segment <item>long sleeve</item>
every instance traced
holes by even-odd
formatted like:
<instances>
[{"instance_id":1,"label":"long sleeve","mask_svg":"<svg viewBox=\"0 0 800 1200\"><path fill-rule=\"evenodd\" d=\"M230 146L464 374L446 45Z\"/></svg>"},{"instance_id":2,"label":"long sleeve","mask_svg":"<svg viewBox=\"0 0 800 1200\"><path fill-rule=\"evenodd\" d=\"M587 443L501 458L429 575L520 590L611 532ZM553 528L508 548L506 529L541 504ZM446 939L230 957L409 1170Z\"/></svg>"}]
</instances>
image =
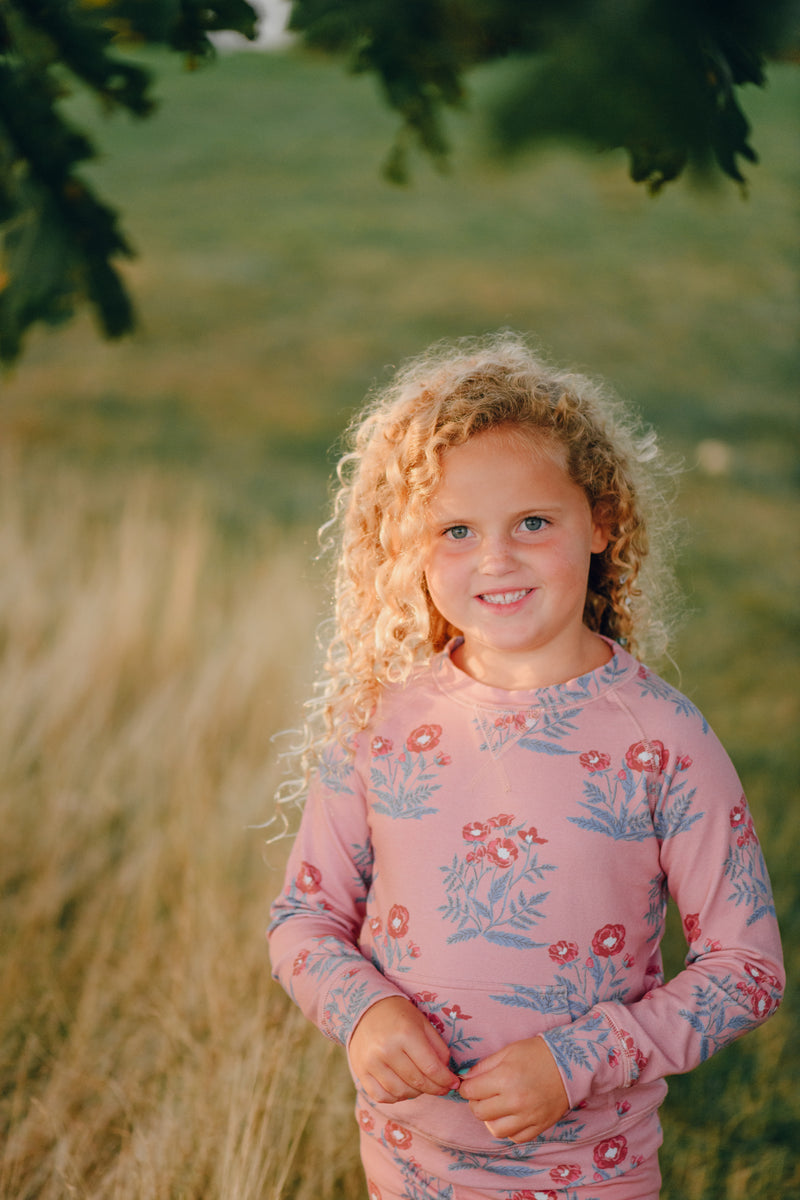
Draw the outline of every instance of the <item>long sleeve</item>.
<instances>
[{"instance_id":1,"label":"long sleeve","mask_svg":"<svg viewBox=\"0 0 800 1200\"><path fill-rule=\"evenodd\" d=\"M453 1069L463 1071L502 1048L538 1035L546 1039L561 1073L572 1110L531 1149L542 1169L559 1168L568 1141L571 1161L593 1171L608 1136L639 1144L665 1093L664 1077L690 1069L776 1010L783 982L781 951L767 872L739 780L723 748L693 703L615 646L613 660L597 671L562 685L521 694L490 688L458 672L447 653L407 684L387 691L352 760L336 747L328 752L310 794L280 895L273 906L270 943L274 973L305 1014L328 1036L346 1045L363 1012L384 997L403 995L423 1012L449 1045ZM459 1098L422 1096L374 1111L471 1155L507 1153ZM660 950L668 894L677 902L689 946L685 968L664 983Z\"/></svg>"},{"instance_id":2,"label":"long sleeve","mask_svg":"<svg viewBox=\"0 0 800 1200\"><path fill-rule=\"evenodd\" d=\"M284 888L272 907L269 939L273 973L305 1015L330 1038L345 1044L366 1009L382 998L400 994L361 952L358 945L371 878L372 852L361 780L352 762L338 746L328 750L320 771L311 788L300 829L288 860Z\"/></svg>"},{"instance_id":3,"label":"long sleeve","mask_svg":"<svg viewBox=\"0 0 800 1200\"><path fill-rule=\"evenodd\" d=\"M670 765L657 763L665 747L655 742L651 748L657 766L665 766L654 806L654 824L659 837L664 886L678 906L689 948L683 972L632 1003L605 999L572 1023L547 1032L545 1038L558 1064L573 1108L591 1095L691 1070L718 1049L764 1021L779 1006L784 977L779 935L767 870L748 807L732 764L711 731L705 730L699 755L677 754ZM614 952L615 926L607 927L592 946L595 958Z\"/></svg>"}]
</instances>

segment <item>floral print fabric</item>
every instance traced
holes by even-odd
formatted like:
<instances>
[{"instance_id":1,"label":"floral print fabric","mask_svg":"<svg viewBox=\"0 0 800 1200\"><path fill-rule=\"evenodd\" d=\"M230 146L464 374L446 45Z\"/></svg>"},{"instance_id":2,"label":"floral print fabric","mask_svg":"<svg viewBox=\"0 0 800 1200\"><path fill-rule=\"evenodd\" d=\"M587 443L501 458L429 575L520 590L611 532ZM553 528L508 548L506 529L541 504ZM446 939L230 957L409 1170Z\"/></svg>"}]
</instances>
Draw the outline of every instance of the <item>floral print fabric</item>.
<instances>
[{"instance_id":1,"label":"floral print fabric","mask_svg":"<svg viewBox=\"0 0 800 1200\"><path fill-rule=\"evenodd\" d=\"M448 649L404 688L388 689L381 710L351 756L332 747L309 797L269 930L274 972L301 1008L328 1036L346 1044L363 1011L382 998L403 993L424 1012L450 1045L452 1068L463 1073L483 1057L516 1040L542 1035L555 1058L570 1101L571 1112L535 1142L519 1145L493 1139L457 1093L378 1106L362 1097L363 1111L399 1155L405 1135L439 1147L438 1177L504 1195L622 1178L655 1152L652 1118L665 1093L664 1075L688 1070L775 1011L784 974L769 881L749 809L730 761L702 716L687 699L616 646L607 666L564 685L527 693L490 689L456 670ZM665 983L659 949L669 893L678 904L687 942L686 969Z\"/></svg>"}]
</instances>

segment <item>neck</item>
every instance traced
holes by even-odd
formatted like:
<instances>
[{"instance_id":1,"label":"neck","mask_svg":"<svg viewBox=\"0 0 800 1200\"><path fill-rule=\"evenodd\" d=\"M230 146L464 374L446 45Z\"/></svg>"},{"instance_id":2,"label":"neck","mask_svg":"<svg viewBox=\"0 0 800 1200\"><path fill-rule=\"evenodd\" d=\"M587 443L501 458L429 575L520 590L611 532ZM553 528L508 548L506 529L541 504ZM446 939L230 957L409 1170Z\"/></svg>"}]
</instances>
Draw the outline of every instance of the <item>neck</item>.
<instances>
[{"instance_id":1,"label":"neck","mask_svg":"<svg viewBox=\"0 0 800 1200\"><path fill-rule=\"evenodd\" d=\"M585 628L585 635L571 654L565 655L559 651L557 655L545 649L540 655L525 654L518 657L511 654L493 656L472 652L465 641L455 648L452 658L456 666L477 681L491 687L511 691L530 691L558 685L602 667L612 659L613 653L606 641Z\"/></svg>"}]
</instances>

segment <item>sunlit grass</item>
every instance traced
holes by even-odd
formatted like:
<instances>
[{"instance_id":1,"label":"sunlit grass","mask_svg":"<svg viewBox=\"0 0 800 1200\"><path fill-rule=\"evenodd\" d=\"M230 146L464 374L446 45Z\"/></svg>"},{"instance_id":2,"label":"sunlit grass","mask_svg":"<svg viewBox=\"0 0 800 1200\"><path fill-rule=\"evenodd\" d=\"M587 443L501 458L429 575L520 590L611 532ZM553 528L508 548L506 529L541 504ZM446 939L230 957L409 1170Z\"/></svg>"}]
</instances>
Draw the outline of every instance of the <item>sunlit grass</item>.
<instances>
[{"instance_id":1,"label":"sunlit grass","mask_svg":"<svg viewBox=\"0 0 800 1200\"><path fill-rule=\"evenodd\" d=\"M263 934L281 853L269 868L262 854L262 836L246 827L268 815L277 769L270 737L286 720L309 668L314 596L302 552L268 536L246 556L224 551L202 511L146 480L129 496L91 494L68 470L38 480L30 500L27 481L6 463L0 527L0 745L3 843L0 1002L0 1196L11 1197L267 1197L287 1194L316 1198L320 1181L353 1180L352 1153L325 1129L349 1118L349 1103L327 1054L270 980ZM306 1138L324 1088L326 1108L320 1137Z\"/></svg>"},{"instance_id":2,"label":"sunlit grass","mask_svg":"<svg viewBox=\"0 0 800 1200\"><path fill-rule=\"evenodd\" d=\"M253 825L268 816L279 769L270 736L290 722L308 685L321 589L306 546L266 526L235 547L223 540L199 499L191 504L171 482L143 475L135 486L92 485L69 468L43 473L6 462L0 522L0 799L3 834L0 1008L0 1197L86 1197L353 1200L363 1194L345 1062L292 1008L270 976L263 936L269 900L278 885L285 843L268 849ZM797 1115L789 1012L674 1087L666 1111L665 1198L772 1197L794 1179L792 1117ZM792 894L798 818L789 819L783 797L792 784L791 754L749 761L765 730L745 731L724 704L767 846L787 934L798 925ZM780 741L793 722L778 663L766 663L753 687L760 703L779 701L765 723ZM690 638L692 690L716 651L706 628L707 647ZM755 638L761 613L739 606ZM679 965L680 939L671 938L672 967ZM705 684L709 699L730 679ZM701 572L697 598L709 600Z\"/></svg>"}]
</instances>

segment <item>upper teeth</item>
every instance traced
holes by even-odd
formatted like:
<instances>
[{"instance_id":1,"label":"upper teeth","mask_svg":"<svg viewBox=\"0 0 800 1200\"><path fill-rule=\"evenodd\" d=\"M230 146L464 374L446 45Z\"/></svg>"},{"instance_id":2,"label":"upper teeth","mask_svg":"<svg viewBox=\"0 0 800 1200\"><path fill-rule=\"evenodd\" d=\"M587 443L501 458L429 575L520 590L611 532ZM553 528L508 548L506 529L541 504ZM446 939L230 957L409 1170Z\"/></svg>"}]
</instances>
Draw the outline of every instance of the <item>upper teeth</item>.
<instances>
[{"instance_id":1,"label":"upper teeth","mask_svg":"<svg viewBox=\"0 0 800 1200\"><path fill-rule=\"evenodd\" d=\"M483 594L482 598L488 603L502 605L507 604L511 604L523 598L527 593L527 589L523 589L515 591L503 593L487 594Z\"/></svg>"}]
</instances>

